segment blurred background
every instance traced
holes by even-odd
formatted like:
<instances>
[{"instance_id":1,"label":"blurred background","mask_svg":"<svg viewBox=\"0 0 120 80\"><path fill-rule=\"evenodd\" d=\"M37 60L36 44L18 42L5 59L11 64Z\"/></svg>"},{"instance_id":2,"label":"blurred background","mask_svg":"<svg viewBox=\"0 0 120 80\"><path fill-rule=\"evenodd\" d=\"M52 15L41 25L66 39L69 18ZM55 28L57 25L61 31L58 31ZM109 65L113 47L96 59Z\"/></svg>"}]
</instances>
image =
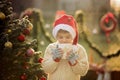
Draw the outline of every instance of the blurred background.
<instances>
[{"instance_id":1,"label":"blurred background","mask_svg":"<svg viewBox=\"0 0 120 80\"><path fill-rule=\"evenodd\" d=\"M2 80L45 80L47 79L46 75L42 69L40 63L41 65L42 58L44 54L45 49L49 43L51 43L55 41L55 40L52 35L52 29L54 20L58 18L64 14L69 14L73 16L76 20L78 28L79 34L79 43L86 49L90 65L90 68L86 76L82 77L82 79L80 80L120 80L120 62L119 64L120 56L120 0L1 0L0 3L0 54L1 61L0 62L1 72L4 73L0 75L1 79Z\"/></svg>"},{"instance_id":2,"label":"blurred background","mask_svg":"<svg viewBox=\"0 0 120 80\"><path fill-rule=\"evenodd\" d=\"M102 11L105 11L110 9L111 8L110 5L110 0L99 1L98 3L98 0L48 0L50 1L46 0L24 0L26 1L22 0L21 1L15 0L11 0L13 4L14 10L14 12L17 12L19 14L23 11L28 8L37 8L41 10L45 19L46 19L46 21L50 19L53 20L55 20L50 18L54 18L57 10L64 10L69 14L70 14L74 15L76 10L83 10L84 12L85 13L89 13L89 16L90 15L94 15L95 16L100 15ZM86 14L87 16L88 14L87 14Z\"/></svg>"}]
</instances>

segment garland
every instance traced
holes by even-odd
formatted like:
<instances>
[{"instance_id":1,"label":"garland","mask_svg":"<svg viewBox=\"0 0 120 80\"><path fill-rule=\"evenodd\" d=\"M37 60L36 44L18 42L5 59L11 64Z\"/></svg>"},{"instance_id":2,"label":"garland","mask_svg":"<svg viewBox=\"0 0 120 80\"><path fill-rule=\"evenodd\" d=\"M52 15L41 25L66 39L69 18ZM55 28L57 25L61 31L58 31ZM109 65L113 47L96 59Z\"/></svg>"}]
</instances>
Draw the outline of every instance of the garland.
<instances>
[{"instance_id":1,"label":"garland","mask_svg":"<svg viewBox=\"0 0 120 80\"><path fill-rule=\"evenodd\" d=\"M100 57L104 59L108 59L119 56L120 54L120 50L118 50L116 54L112 54L110 55L104 56L101 51L94 46L92 44L89 40L86 34L87 33L84 33L85 39L90 47L95 51L97 52Z\"/></svg>"}]
</instances>

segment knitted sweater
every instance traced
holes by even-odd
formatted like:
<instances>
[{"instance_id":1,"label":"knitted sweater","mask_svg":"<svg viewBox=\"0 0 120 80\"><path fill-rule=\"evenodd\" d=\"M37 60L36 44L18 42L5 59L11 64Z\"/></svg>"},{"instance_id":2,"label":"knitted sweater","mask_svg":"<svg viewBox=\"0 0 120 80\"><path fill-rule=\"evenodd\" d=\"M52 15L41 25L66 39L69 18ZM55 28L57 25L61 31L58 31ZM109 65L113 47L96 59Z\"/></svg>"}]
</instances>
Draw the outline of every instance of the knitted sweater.
<instances>
[{"instance_id":1,"label":"knitted sweater","mask_svg":"<svg viewBox=\"0 0 120 80\"><path fill-rule=\"evenodd\" d=\"M50 80L80 80L80 77L85 75L87 73L89 66L88 59L85 49L79 44L76 45L76 49L79 55L78 62L76 65L72 66L69 65L68 60L64 59L61 59L60 62L55 62L52 57L53 56L51 52L51 49L55 48L57 44L57 42L54 43L51 44L50 43L46 49L43 60L42 65L43 69L48 75L47 79Z\"/></svg>"}]
</instances>

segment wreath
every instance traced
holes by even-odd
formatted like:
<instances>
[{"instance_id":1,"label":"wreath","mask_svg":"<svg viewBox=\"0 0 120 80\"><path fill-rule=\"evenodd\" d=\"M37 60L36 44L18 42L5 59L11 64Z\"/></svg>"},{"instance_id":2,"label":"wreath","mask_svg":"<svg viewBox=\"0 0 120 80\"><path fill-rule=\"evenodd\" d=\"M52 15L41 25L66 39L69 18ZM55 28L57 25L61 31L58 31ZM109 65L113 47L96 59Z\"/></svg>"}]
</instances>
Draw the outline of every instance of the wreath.
<instances>
[{"instance_id":1,"label":"wreath","mask_svg":"<svg viewBox=\"0 0 120 80\"><path fill-rule=\"evenodd\" d=\"M113 14L110 12L109 12L103 16L100 21L100 26L102 30L106 33L112 32L115 28L117 24L117 21Z\"/></svg>"}]
</instances>

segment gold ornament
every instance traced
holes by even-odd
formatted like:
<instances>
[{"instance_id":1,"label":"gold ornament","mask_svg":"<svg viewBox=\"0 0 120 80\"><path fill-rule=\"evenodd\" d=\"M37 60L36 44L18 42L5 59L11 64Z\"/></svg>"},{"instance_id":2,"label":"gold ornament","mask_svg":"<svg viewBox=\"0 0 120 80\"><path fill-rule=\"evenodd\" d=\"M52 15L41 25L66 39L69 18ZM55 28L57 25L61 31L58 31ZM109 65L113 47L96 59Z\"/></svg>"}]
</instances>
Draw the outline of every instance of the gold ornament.
<instances>
[{"instance_id":1,"label":"gold ornament","mask_svg":"<svg viewBox=\"0 0 120 80\"><path fill-rule=\"evenodd\" d=\"M12 48L13 44L9 41L8 41L3 45L8 48Z\"/></svg>"},{"instance_id":2,"label":"gold ornament","mask_svg":"<svg viewBox=\"0 0 120 80\"><path fill-rule=\"evenodd\" d=\"M5 19L5 14L2 12L0 12L0 18L1 20Z\"/></svg>"},{"instance_id":3,"label":"gold ornament","mask_svg":"<svg viewBox=\"0 0 120 80\"><path fill-rule=\"evenodd\" d=\"M10 29L9 28L7 32L10 33L13 31Z\"/></svg>"}]
</instances>

